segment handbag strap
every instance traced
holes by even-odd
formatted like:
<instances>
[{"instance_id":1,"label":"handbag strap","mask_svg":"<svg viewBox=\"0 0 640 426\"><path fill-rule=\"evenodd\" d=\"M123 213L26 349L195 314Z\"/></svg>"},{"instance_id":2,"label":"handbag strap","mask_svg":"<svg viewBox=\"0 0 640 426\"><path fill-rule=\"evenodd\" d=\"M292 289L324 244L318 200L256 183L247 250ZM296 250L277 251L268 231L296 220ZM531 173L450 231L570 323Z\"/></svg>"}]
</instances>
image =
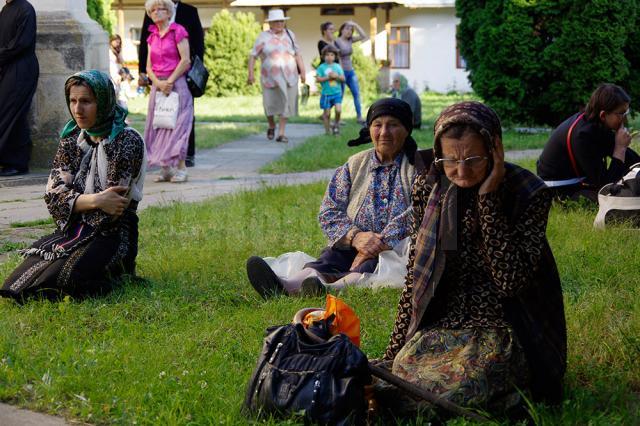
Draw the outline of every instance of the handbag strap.
<instances>
[{"instance_id":1,"label":"handbag strap","mask_svg":"<svg viewBox=\"0 0 640 426\"><path fill-rule=\"evenodd\" d=\"M585 113L581 113L571 125L567 134L566 144L569 157L572 168L576 176L580 178L580 176L571 145L571 139L572 133L574 129L577 124L583 117Z\"/></svg>"}]
</instances>

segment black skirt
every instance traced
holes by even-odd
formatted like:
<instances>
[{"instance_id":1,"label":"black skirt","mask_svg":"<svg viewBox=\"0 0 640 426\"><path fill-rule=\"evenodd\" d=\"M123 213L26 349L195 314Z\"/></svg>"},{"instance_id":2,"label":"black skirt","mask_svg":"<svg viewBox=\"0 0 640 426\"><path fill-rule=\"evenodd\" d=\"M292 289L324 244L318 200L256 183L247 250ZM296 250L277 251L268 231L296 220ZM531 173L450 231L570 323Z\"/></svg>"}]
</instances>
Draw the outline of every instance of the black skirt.
<instances>
[{"instance_id":1,"label":"black skirt","mask_svg":"<svg viewBox=\"0 0 640 426\"><path fill-rule=\"evenodd\" d=\"M79 243L74 245L65 256L51 256L51 253L44 253L41 249L49 241L65 237L65 233L58 231L35 242L27 252L31 252L4 282L0 296L10 297L20 301L31 296L54 299L67 295L82 297L101 294L111 290L115 281L123 274L135 275L135 261L137 254L138 232L138 218L135 213L127 212L118 221L117 225L110 229L93 232Z\"/></svg>"},{"instance_id":2,"label":"black skirt","mask_svg":"<svg viewBox=\"0 0 640 426\"><path fill-rule=\"evenodd\" d=\"M352 272L361 273L373 273L378 263L378 257L368 260L364 262L356 268L350 269L353 262L358 253L355 249L351 248L347 249L338 249L327 247L322 252L317 260L304 265L305 268L311 268L316 270L327 283L332 283L347 275Z\"/></svg>"}]
</instances>

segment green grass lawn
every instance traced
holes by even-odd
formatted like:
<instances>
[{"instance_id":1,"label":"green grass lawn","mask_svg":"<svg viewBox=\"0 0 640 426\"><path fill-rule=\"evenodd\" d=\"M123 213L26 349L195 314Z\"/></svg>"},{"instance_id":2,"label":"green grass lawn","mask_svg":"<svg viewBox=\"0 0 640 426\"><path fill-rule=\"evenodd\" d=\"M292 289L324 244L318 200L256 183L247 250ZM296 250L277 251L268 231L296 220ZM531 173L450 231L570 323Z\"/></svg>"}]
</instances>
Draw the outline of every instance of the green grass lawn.
<instances>
[{"instance_id":1,"label":"green grass lawn","mask_svg":"<svg viewBox=\"0 0 640 426\"><path fill-rule=\"evenodd\" d=\"M0 316L4 321L0 337L0 400L90 423L157 425L247 424L239 411L246 384L259 354L264 329L270 325L287 323L301 307L324 305L322 299L279 298L264 303L248 284L243 264L249 255L274 255L298 249L316 255L325 243L315 217L326 184L273 188L221 197L199 204L178 204L150 208L141 213L139 273L147 283L130 282L107 297L82 301L66 300L58 303L33 301L21 306L0 299ZM553 207L548 232L563 282L568 323L569 359L565 401L560 411L534 407L539 424L628 425L638 421L640 376L637 363L640 356L640 289L638 280L640 241L636 232L620 229L592 230L594 212L576 207ZM399 290L351 289L341 295L361 317L363 349L371 358L382 355L393 323ZM14 254L0 268L0 275L5 278L19 261Z\"/></svg>"}]
</instances>

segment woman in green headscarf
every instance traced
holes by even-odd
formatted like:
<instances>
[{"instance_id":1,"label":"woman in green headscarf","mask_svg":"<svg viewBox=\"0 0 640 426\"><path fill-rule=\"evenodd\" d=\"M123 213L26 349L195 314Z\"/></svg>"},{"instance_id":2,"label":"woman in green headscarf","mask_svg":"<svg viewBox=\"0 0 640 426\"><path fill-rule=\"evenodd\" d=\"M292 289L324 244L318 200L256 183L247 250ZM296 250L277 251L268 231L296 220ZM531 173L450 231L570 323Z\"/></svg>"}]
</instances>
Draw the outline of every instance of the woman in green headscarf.
<instances>
[{"instance_id":1,"label":"woman in green headscarf","mask_svg":"<svg viewBox=\"0 0 640 426\"><path fill-rule=\"evenodd\" d=\"M30 248L20 251L25 259L4 282L0 295L18 300L32 296L55 298L62 295L83 296L104 292L112 287L113 280L124 274L134 275L138 233L136 209L141 198L145 169L145 145L139 133L125 124L126 110L118 105L113 84L105 73L95 70L78 72L68 78L65 84L65 97L72 118L64 127L48 181L44 199L57 227L55 232L38 240Z\"/></svg>"},{"instance_id":2,"label":"woman in green headscarf","mask_svg":"<svg viewBox=\"0 0 640 426\"><path fill-rule=\"evenodd\" d=\"M421 101L417 93L413 89L408 86L408 80L401 73L395 73L392 77L392 88L391 97L403 100L410 105L413 115L413 129L421 129L421 109L422 111Z\"/></svg>"}]
</instances>

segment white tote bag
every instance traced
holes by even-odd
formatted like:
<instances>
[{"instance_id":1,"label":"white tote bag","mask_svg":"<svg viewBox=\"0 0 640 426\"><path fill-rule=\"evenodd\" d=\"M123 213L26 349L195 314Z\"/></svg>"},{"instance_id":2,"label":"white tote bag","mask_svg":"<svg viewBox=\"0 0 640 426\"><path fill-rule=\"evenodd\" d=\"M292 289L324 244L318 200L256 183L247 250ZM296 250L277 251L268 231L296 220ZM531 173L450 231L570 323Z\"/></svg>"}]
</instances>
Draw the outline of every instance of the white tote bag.
<instances>
[{"instance_id":1,"label":"white tote bag","mask_svg":"<svg viewBox=\"0 0 640 426\"><path fill-rule=\"evenodd\" d=\"M174 129L176 125L179 108L179 95L176 91L171 92L168 96L160 91L156 92L153 124L153 128L156 129L160 128L167 129Z\"/></svg>"}]
</instances>

